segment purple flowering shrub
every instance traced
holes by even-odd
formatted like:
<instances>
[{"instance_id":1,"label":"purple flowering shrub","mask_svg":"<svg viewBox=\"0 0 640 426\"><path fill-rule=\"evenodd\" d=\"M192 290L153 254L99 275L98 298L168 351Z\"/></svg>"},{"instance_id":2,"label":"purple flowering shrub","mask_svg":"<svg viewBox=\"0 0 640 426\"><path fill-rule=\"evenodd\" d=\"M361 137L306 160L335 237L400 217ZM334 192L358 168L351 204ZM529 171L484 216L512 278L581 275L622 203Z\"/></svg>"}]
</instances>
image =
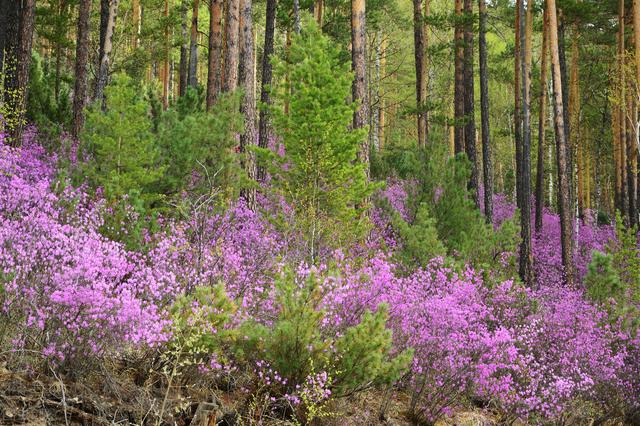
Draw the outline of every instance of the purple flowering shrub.
<instances>
[{"instance_id":1,"label":"purple flowering shrub","mask_svg":"<svg viewBox=\"0 0 640 426\"><path fill-rule=\"evenodd\" d=\"M328 400L402 377L396 384L411 395L410 410L417 419L432 421L470 403L489 405L525 418L555 419L575 401L587 399L607 407L617 404L640 405L639 340L607 317L607 311L587 299L582 290L562 287L558 217L545 211L543 232L534 236L534 254L539 290L526 289L513 280L493 277L489 284L486 272L441 256L411 270L396 260L401 244L387 212L376 208L371 211L372 228L366 243L339 251L323 250L314 266L303 263L304 243L272 219L292 212L286 202L260 197L265 212L254 212L238 201L224 209L205 205L181 219L158 218L159 232L143 234L144 249L134 251L100 233L108 211L103 200L57 177L56 158L37 145L32 129L19 149L0 144L0 342L15 352L26 349L58 362L105 357L129 348L160 348L175 363L175 348L186 343L192 344L205 374L246 370L253 378L252 395L262 392L273 407L287 406L307 417L319 416ZM576 265L580 277L585 276L592 250L602 250L614 235L613 228L586 221L579 226ZM409 219L405 185L393 180L381 194L403 219ZM515 208L497 195L495 207L496 226L513 216Z\"/></svg>"}]
</instances>

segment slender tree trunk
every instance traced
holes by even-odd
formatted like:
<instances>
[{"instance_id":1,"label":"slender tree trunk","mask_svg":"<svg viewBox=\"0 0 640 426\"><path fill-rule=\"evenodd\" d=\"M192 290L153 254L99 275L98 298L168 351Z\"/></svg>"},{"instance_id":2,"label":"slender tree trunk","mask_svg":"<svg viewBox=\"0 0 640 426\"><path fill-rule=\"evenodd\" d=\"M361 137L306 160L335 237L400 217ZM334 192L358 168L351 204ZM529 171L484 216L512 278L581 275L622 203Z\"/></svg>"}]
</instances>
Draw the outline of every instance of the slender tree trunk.
<instances>
[{"instance_id":1,"label":"slender tree trunk","mask_svg":"<svg viewBox=\"0 0 640 426\"><path fill-rule=\"evenodd\" d=\"M239 23L239 0L228 0L226 14L225 33L224 71L223 92L229 92L233 91L237 88L238 82L238 63L239 47L238 43Z\"/></svg>"},{"instance_id":2,"label":"slender tree trunk","mask_svg":"<svg viewBox=\"0 0 640 426\"><path fill-rule=\"evenodd\" d=\"M618 158L619 200L618 210L620 210L622 215L626 218L628 210L628 201L626 163L626 129L625 96L625 61L626 50L625 47L625 0L619 0L618 33L618 71L617 82L618 90L616 94L618 100L616 103L617 110L618 150Z\"/></svg>"},{"instance_id":3,"label":"slender tree trunk","mask_svg":"<svg viewBox=\"0 0 640 426\"><path fill-rule=\"evenodd\" d=\"M15 130L14 137L14 141L18 142L21 141L24 122L23 114L26 112L28 93L29 73L31 61L31 54L34 30L35 8L35 0L22 0L18 56L18 62L16 66L17 87L20 94L18 101L17 110L20 111L21 117Z\"/></svg>"},{"instance_id":4,"label":"slender tree trunk","mask_svg":"<svg viewBox=\"0 0 640 426\"><path fill-rule=\"evenodd\" d=\"M188 0L182 0L180 12L181 12L181 42L180 53L179 76L179 96L185 96L188 83L188 74L189 48L188 43L187 22Z\"/></svg>"},{"instance_id":5,"label":"slender tree trunk","mask_svg":"<svg viewBox=\"0 0 640 426\"><path fill-rule=\"evenodd\" d=\"M380 145L379 149L383 148L385 144L386 116L386 100L384 96L381 96L379 106L378 104L379 114L379 140ZM380 42L380 66L381 82L383 78L384 79L386 67L386 38L383 37Z\"/></svg>"},{"instance_id":6,"label":"slender tree trunk","mask_svg":"<svg viewBox=\"0 0 640 426\"><path fill-rule=\"evenodd\" d=\"M73 103L73 113L72 136L77 139L84 124L84 109L87 97L87 71L89 55L89 26L90 20L91 0L80 0L77 27L76 61L75 70L75 85Z\"/></svg>"},{"instance_id":7,"label":"slender tree trunk","mask_svg":"<svg viewBox=\"0 0 640 426\"><path fill-rule=\"evenodd\" d=\"M578 38L579 36L577 24L573 24L573 38L571 48L571 67L569 79L569 125L571 130L570 135L571 136L570 143L575 153L577 170L576 169L577 189L577 204L579 217L583 217L584 211L584 177L583 146L582 137L580 129L580 113L581 103L579 87L579 55Z\"/></svg>"},{"instance_id":8,"label":"slender tree trunk","mask_svg":"<svg viewBox=\"0 0 640 426\"><path fill-rule=\"evenodd\" d=\"M323 0L315 0L314 11L314 17L319 28L322 28L324 7Z\"/></svg>"},{"instance_id":9,"label":"slender tree trunk","mask_svg":"<svg viewBox=\"0 0 640 426\"><path fill-rule=\"evenodd\" d=\"M540 85L540 95L538 125L538 153L537 160L536 189L535 228L538 233L542 231L543 220L544 194L544 154L546 121L547 89L548 48L548 19L547 12L545 9L543 20Z\"/></svg>"},{"instance_id":10,"label":"slender tree trunk","mask_svg":"<svg viewBox=\"0 0 640 426\"><path fill-rule=\"evenodd\" d=\"M301 30L300 8L299 4L299 0L293 0L293 4L294 24L294 29L297 34L299 34Z\"/></svg>"},{"instance_id":11,"label":"slender tree trunk","mask_svg":"<svg viewBox=\"0 0 640 426\"><path fill-rule=\"evenodd\" d=\"M132 0L132 12L134 28L134 33L133 37L132 44L133 49L137 49L139 45L139 38L141 30L141 13L140 0Z\"/></svg>"},{"instance_id":12,"label":"slender tree trunk","mask_svg":"<svg viewBox=\"0 0 640 426\"><path fill-rule=\"evenodd\" d=\"M356 129L364 128L368 122L368 103L367 99L366 64L366 34L365 11L365 0L351 0L352 9L351 18L352 30L351 34L352 50L352 68L354 72L353 93L353 101L358 104L354 117L353 127ZM359 158L365 165L368 177L369 175L369 153L368 138L365 138L360 149Z\"/></svg>"},{"instance_id":13,"label":"slender tree trunk","mask_svg":"<svg viewBox=\"0 0 640 426\"><path fill-rule=\"evenodd\" d=\"M418 146L426 146L427 142L427 132L425 108L427 86L427 76L425 48L425 28L423 24L424 19L422 5L422 0L413 0L414 12L413 18L414 24L414 48L416 79L416 97L417 119Z\"/></svg>"},{"instance_id":14,"label":"slender tree trunk","mask_svg":"<svg viewBox=\"0 0 640 426\"><path fill-rule=\"evenodd\" d=\"M464 53L464 39L463 16L463 0L455 0L455 17L456 19L454 32L455 48L455 77L454 100L454 151L456 155L465 151L465 108Z\"/></svg>"},{"instance_id":15,"label":"slender tree trunk","mask_svg":"<svg viewBox=\"0 0 640 426\"><path fill-rule=\"evenodd\" d=\"M551 56L553 83L554 107L554 124L556 136L556 151L558 174L558 204L560 217L562 257L565 279L568 286L573 286L574 282L573 247L573 232L571 211L570 184L568 162L568 146L565 134L565 126L562 90L562 83L558 37L558 26L555 0L546 0L549 30L549 44Z\"/></svg>"},{"instance_id":16,"label":"slender tree trunk","mask_svg":"<svg viewBox=\"0 0 640 426\"><path fill-rule=\"evenodd\" d=\"M101 40L99 66L96 84L96 88L94 100L103 104L104 90L107 84L109 71L109 57L111 53L113 45L113 36L115 25L119 0L102 0L107 2L108 4L106 23L104 27L104 37L102 34L103 29L101 25Z\"/></svg>"},{"instance_id":17,"label":"slender tree trunk","mask_svg":"<svg viewBox=\"0 0 640 426\"><path fill-rule=\"evenodd\" d=\"M532 9L532 0L529 0L524 23L522 19L525 14L524 0L520 2L520 13L521 19L520 23L521 33L525 35L521 42L522 117L523 121L522 146L521 183L522 187L521 216L520 277L527 286L532 286L534 282L533 271L533 263L531 241L531 163L530 159L531 155L530 92L531 41Z\"/></svg>"},{"instance_id":18,"label":"slender tree trunk","mask_svg":"<svg viewBox=\"0 0 640 426\"><path fill-rule=\"evenodd\" d=\"M162 99L163 108L165 111L168 107L169 102L170 84L169 85L171 72L170 65L170 33L168 24L166 24L164 32L164 52L162 78L162 86L163 90ZM169 11L169 0L165 0L164 5L164 17L168 23Z\"/></svg>"},{"instance_id":19,"label":"slender tree trunk","mask_svg":"<svg viewBox=\"0 0 640 426\"><path fill-rule=\"evenodd\" d=\"M192 17L190 36L189 61L188 76L188 83L189 87L197 87L198 82L197 78L198 50L198 27L199 5L199 0L194 0L193 4Z\"/></svg>"},{"instance_id":20,"label":"slender tree trunk","mask_svg":"<svg viewBox=\"0 0 640 426\"><path fill-rule=\"evenodd\" d=\"M207 87L207 96L206 101L207 111L211 108L218 96L221 90L222 56L222 24L223 0L210 0L210 18L209 41L208 66Z\"/></svg>"},{"instance_id":21,"label":"slender tree trunk","mask_svg":"<svg viewBox=\"0 0 640 426\"><path fill-rule=\"evenodd\" d=\"M482 153L483 159L484 211L487 223L492 223L493 215L493 175L491 153L489 113L489 99L487 53L487 44L486 40L487 24L487 19L486 0L478 0L479 20L479 63L481 102Z\"/></svg>"},{"instance_id":22,"label":"slender tree trunk","mask_svg":"<svg viewBox=\"0 0 640 426\"><path fill-rule=\"evenodd\" d=\"M266 12L265 35L264 48L262 62L261 103L264 106L260 111L259 118L259 136L258 145L262 148L266 148L268 145L270 122L269 124L269 112L264 107L271 106L271 100L269 92L273 77L272 70L273 69L271 61L274 50L275 31L277 4L277 0L267 0L266 5ZM265 176L264 167L258 167L258 180L263 180Z\"/></svg>"},{"instance_id":23,"label":"slender tree trunk","mask_svg":"<svg viewBox=\"0 0 640 426\"><path fill-rule=\"evenodd\" d=\"M249 179L256 180L256 164L255 153L247 147L256 144L257 135L256 128L256 117L255 86L255 64L253 41L252 6L252 0L240 0L242 26L241 29L241 40L240 53L243 73L242 77L243 99L241 106L241 111L244 117L245 127L240 139L240 150L246 155L245 160L245 167ZM255 189L245 189L243 195L249 208L255 211L256 203L256 194Z\"/></svg>"},{"instance_id":24,"label":"slender tree trunk","mask_svg":"<svg viewBox=\"0 0 640 426\"><path fill-rule=\"evenodd\" d=\"M476 144L475 110L474 85L474 63L473 16L473 0L464 0L464 11L466 22L464 33L464 69L465 91L464 101L465 105L465 152L471 164L471 174L468 187L477 206L479 206L478 163Z\"/></svg>"},{"instance_id":25,"label":"slender tree trunk","mask_svg":"<svg viewBox=\"0 0 640 426\"><path fill-rule=\"evenodd\" d=\"M559 21L558 28L558 35L559 49L563 94L563 104L564 112L563 112L565 131L565 137L569 145L569 149L567 153L567 163L570 171L569 178L570 186L569 191L572 209L571 216L574 220L575 199L574 180L573 151L571 148L571 121L569 91L570 87L566 57L565 28L565 21L562 9L558 9L558 16Z\"/></svg>"},{"instance_id":26,"label":"slender tree trunk","mask_svg":"<svg viewBox=\"0 0 640 426\"><path fill-rule=\"evenodd\" d=\"M518 208L522 208L522 158L522 123L521 110L522 104L521 79L522 75L521 68L522 67L521 58L522 40L524 36L521 24L525 18L521 13L521 3L525 0L516 0L515 21L514 80L514 96L515 100L514 111L514 130L515 150L516 182L516 203Z\"/></svg>"}]
</instances>

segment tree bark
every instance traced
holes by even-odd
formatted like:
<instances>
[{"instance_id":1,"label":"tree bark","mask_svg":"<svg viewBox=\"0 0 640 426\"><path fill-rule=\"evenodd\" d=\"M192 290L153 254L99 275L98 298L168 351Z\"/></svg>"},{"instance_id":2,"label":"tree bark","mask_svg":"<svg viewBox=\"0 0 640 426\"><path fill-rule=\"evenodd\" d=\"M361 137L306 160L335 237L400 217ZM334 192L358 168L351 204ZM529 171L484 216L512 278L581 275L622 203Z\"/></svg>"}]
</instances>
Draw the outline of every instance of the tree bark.
<instances>
[{"instance_id":1,"label":"tree bark","mask_svg":"<svg viewBox=\"0 0 640 426\"><path fill-rule=\"evenodd\" d=\"M474 65L473 14L473 0L464 0L464 10L466 22L464 33L464 69L465 91L464 101L465 105L465 152L471 164L471 173L468 186L474 201L479 207L478 163L476 144L475 109L474 86Z\"/></svg>"},{"instance_id":2,"label":"tree bark","mask_svg":"<svg viewBox=\"0 0 640 426\"><path fill-rule=\"evenodd\" d=\"M483 158L483 175L484 197L484 212L487 223L492 223L493 215L493 175L491 153L489 110L489 99L487 53L486 33L487 31L487 19L486 0L478 0L479 18L479 62L481 105L482 152Z\"/></svg>"},{"instance_id":3,"label":"tree bark","mask_svg":"<svg viewBox=\"0 0 640 426\"><path fill-rule=\"evenodd\" d=\"M181 43L180 52L179 75L179 96L185 96L188 83L188 62L189 48L188 43L187 22L188 0L182 0L181 9Z\"/></svg>"},{"instance_id":4,"label":"tree bark","mask_svg":"<svg viewBox=\"0 0 640 426\"><path fill-rule=\"evenodd\" d=\"M198 49L198 27L199 5L199 0L194 0L193 3L192 17L190 35L189 59L188 78L188 83L189 87L196 88L198 83L197 79Z\"/></svg>"},{"instance_id":5,"label":"tree bark","mask_svg":"<svg viewBox=\"0 0 640 426\"><path fill-rule=\"evenodd\" d=\"M561 237L561 249L566 285L574 286L573 243L573 233L571 209L569 169L568 164L568 146L565 134L565 127L561 70L558 37L558 24L555 0L546 0L549 30L549 41L552 66L554 109L554 124L556 136L556 152L558 175L558 203L560 219Z\"/></svg>"},{"instance_id":6,"label":"tree bark","mask_svg":"<svg viewBox=\"0 0 640 426\"><path fill-rule=\"evenodd\" d=\"M414 12L413 18L414 26L414 50L416 77L416 100L417 122L418 146L426 146L428 137L425 109L427 86L427 76L425 47L426 43L425 38L425 28L423 24L424 20L422 5L422 0L413 0Z\"/></svg>"},{"instance_id":7,"label":"tree bark","mask_svg":"<svg viewBox=\"0 0 640 426\"><path fill-rule=\"evenodd\" d=\"M318 26L320 29L322 28L324 7L323 0L315 0L314 11L314 17Z\"/></svg>"},{"instance_id":8,"label":"tree bark","mask_svg":"<svg viewBox=\"0 0 640 426\"><path fill-rule=\"evenodd\" d=\"M77 27L76 59L75 70L75 85L73 101L73 113L72 136L77 139L80 133L84 123L84 109L87 97L87 72L89 53L89 31L91 4L91 0L80 0Z\"/></svg>"},{"instance_id":9,"label":"tree bark","mask_svg":"<svg viewBox=\"0 0 640 426\"><path fill-rule=\"evenodd\" d=\"M141 30L141 15L140 0L132 0L132 12L134 28L134 33L132 41L132 45L133 49L137 49L139 45L139 38Z\"/></svg>"},{"instance_id":10,"label":"tree bark","mask_svg":"<svg viewBox=\"0 0 640 426\"><path fill-rule=\"evenodd\" d=\"M454 152L456 155L465 151L465 128L464 124L465 110L464 59L464 45L463 16L463 0L455 0L455 28L454 32L455 50L455 61L454 65L455 69L454 106Z\"/></svg>"},{"instance_id":11,"label":"tree bark","mask_svg":"<svg viewBox=\"0 0 640 426\"><path fill-rule=\"evenodd\" d=\"M222 20L223 4L222 0L210 0L210 19L209 42L208 65L207 90L207 96L206 101L207 111L211 108L218 96L221 90L222 64Z\"/></svg>"},{"instance_id":12,"label":"tree bark","mask_svg":"<svg viewBox=\"0 0 640 426\"><path fill-rule=\"evenodd\" d=\"M104 90L107 84L109 69L109 57L111 53L113 45L112 41L116 19L119 0L101 0L107 3L106 22L104 28L101 21L101 33L100 38L101 42L99 63L94 102L100 102L104 107ZM101 9L101 16L103 12ZM104 35L102 32L104 29Z\"/></svg>"},{"instance_id":13,"label":"tree bark","mask_svg":"<svg viewBox=\"0 0 640 426\"><path fill-rule=\"evenodd\" d=\"M239 23L239 0L228 0L226 13L225 32L224 70L223 92L229 92L233 91L237 88L238 82L238 65L239 47L238 43Z\"/></svg>"},{"instance_id":14,"label":"tree bark","mask_svg":"<svg viewBox=\"0 0 640 426\"><path fill-rule=\"evenodd\" d=\"M545 141L546 119L547 91L548 46L548 16L545 9L543 20L540 85L540 95L538 125L538 153L537 160L536 189L535 228L538 233L542 231L543 222L544 176L544 153Z\"/></svg>"},{"instance_id":15,"label":"tree bark","mask_svg":"<svg viewBox=\"0 0 640 426\"><path fill-rule=\"evenodd\" d=\"M240 149L246 156L244 165L248 176L251 181L256 180L256 164L255 153L247 147L255 145L257 136L256 127L256 107L254 85L255 77L252 14L252 0L241 0L241 15L242 19L241 38L241 49L240 53L243 73L242 78L243 98L241 106L241 111L244 117L244 131L241 136L240 141ZM243 190L243 197L246 201L249 208L255 211L256 205L256 193L255 188L251 188Z\"/></svg>"},{"instance_id":16,"label":"tree bark","mask_svg":"<svg viewBox=\"0 0 640 426\"><path fill-rule=\"evenodd\" d=\"M523 125L522 139L521 188L522 192L521 209L521 228L520 265L519 272L522 280L528 287L534 284L531 233L531 163L530 159L531 137L530 112L530 77L531 55L532 0L529 0L526 14L526 18L523 23L522 18L525 14L524 0L520 2L520 13L521 19L520 23L521 33L525 35L521 40L522 115Z\"/></svg>"},{"instance_id":17,"label":"tree bark","mask_svg":"<svg viewBox=\"0 0 640 426\"><path fill-rule=\"evenodd\" d=\"M353 128L357 129L364 128L368 122L368 103L367 99L366 64L366 33L365 10L365 0L351 0L352 9L351 18L352 30L351 34L352 48L352 68L354 72L353 93L353 102L357 102L357 109L354 114ZM368 138L364 138L359 153L359 160L364 163L367 174L369 177L369 153Z\"/></svg>"},{"instance_id":18,"label":"tree bark","mask_svg":"<svg viewBox=\"0 0 640 426\"><path fill-rule=\"evenodd\" d=\"M169 86L171 72L170 67L170 40L169 27L167 23L164 32L164 52L162 76L162 86L163 90L162 99L163 108L165 111L168 107L169 102L170 84ZM164 9L164 17L168 23L169 11L169 0L165 0Z\"/></svg>"},{"instance_id":19,"label":"tree bark","mask_svg":"<svg viewBox=\"0 0 640 426\"><path fill-rule=\"evenodd\" d=\"M258 145L262 148L266 148L268 145L270 123L269 122L269 113L265 107L271 106L271 100L269 91L272 83L273 74L272 73L273 69L271 61L274 50L275 27L276 19L277 0L267 0L266 5L266 12L265 35L264 48L262 62L261 103L263 107L260 111L259 116L259 136ZM264 168L258 167L258 180L263 180L265 176Z\"/></svg>"}]
</instances>

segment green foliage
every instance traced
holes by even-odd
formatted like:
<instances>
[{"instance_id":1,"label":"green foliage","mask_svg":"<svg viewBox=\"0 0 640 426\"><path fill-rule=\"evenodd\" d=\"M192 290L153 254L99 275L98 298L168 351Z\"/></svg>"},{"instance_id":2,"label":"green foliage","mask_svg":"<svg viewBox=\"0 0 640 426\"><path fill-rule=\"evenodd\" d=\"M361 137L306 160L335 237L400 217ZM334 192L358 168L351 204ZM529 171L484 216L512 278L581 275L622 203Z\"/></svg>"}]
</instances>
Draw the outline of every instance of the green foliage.
<instances>
[{"instance_id":1,"label":"green foliage","mask_svg":"<svg viewBox=\"0 0 640 426\"><path fill-rule=\"evenodd\" d=\"M635 334L640 326L640 250L637 244L637 232L635 228L625 228L619 212L616 214L616 241L611 242L609 249L610 253L606 254L596 251L592 252L592 260L588 267L588 272L585 278L585 285L587 289L587 294L592 300L605 306L612 322L620 322L625 329Z\"/></svg>"},{"instance_id":2,"label":"green foliage","mask_svg":"<svg viewBox=\"0 0 640 426\"><path fill-rule=\"evenodd\" d=\"M376 312L364 314L359 324L348 328L338 335L334 330L327 330L323 325L326 319L326 313L322 307L323 298L321 284L326 277L311 275L303 282L298 282L294 273L288 269L276 282L278 295L277 304L279 315L272 325L267 326L253 322L246 322L240 332L246 337L240 340L239 352L244 359L265 361L286 380L286 385L273 392L291 393L304 384L311 375L318 371L326 372L331 379L328 385L333 397L342 396L357 392L376 384L393 382L398 379L402 371L407 367L411 357L411 353L404 353L392 358L392 332L386 328L387 310L383 305Z\"/></svg>"},{"instance_id":3,"label":"green foliage","mask_svg":"<svg viewBox=\"0 0 640 426\"><path fill-rule=\"evenodd\" d=\"M223 347L228 347L230 342L236 337L236 330L228 326L237 306L227 297L222 283L212 287L206 286L196 286L191 294L179 296L171 307L170 312L172 340L170 345L182 355L186 355L194 362L204 357L221 356Z\"/></svg>"},{"instance_id":4,"label":"green foliage","mask_svg":"<svg viewBox=\"0 0 640 426\"><path fill-rule=\"evenodd\" d=\"M421 203L417 208L415 219L410 223L405 221L398 212L393 212L392 217L392 224L401 243L401 248L396 252L395 256L409 271L417 267L425 267L429 262L433 258L446 255L446 249L442 242L438 239L438 234L436 220L430 216L428 207L425 203Z\"/></svg>"},{"instance_id":5,"label":"green foliage","mask_svg":"<svg viewBox=\"0 0 640 426\"><path fill-rule=\"evenodd\" d=\"M356 105L346 101L350 98L353 77L348 64L339 60L339 51L326 36L321 33L313 21L307 21L300 35L294 35L289 55L284 59L275 61L274 71L275 81L283 82L271 90L276 103L289 105L289 113L285 114L280 107L272 107L273 125L277 135L281 137L286 153L282 158L267 150L258 151L269 163L274 185L296 210L297 224L310 242L312 260L321 241L330 242L339 245L356 234L362 234L363 214L367 198L376 187L367 182L364 163L356 161L358 149L366 136L366 129L354 130L350 128Z\"/></svg>"},{"instance_id":6,"label":"green foliage","mask_svg":"<svg viewBox=\"0 0 640 426\"><path fill-rule=\"evenodd\" d=\"M151 192L152 185L162 176L163 168L160 164L159 153L153 142L152 128L148 103L138 94L140 90L128 76L120 74L114 77L112 84L105 89L106 101L106 111L101 111L97 106L87 112L86 123L81 138L86 144L92 159L87 167L87 173L94 186L103 188L107 200L115 200L127 196L138 195L147 205L158 199L158 194Z\"/></svg>"},{"instance_id":7,"label":"green foliage","mask_svg":"<svg viewBox=\"0 0 640 426\"><path fill-rule=\"evenodd\" d=\"M18 128L25 125L24 112L22 107L24 94L22 90L8 87L5 80L9 77L9 70L15 68L15 64L10 59L4 65L4 69L0 69L0 131L6 134L7 139L11 138L11 134Z\"/></svg>"},{"instance_id":8,"label":"green foliage","mask_svg":"<svg viewBox=\"0 0 640 426\"><path fill-rule=\"evenodd\" d=\"M236 136L242 129L242 118L239 112L239 93L220 96L209 112L202 109L202 95L191 88L184 97L180 98L174 108L168 110L160 116L157 139L160 148L162 163L167 166L161 183L157 191L169 195L178 193L186 189L198 189L192 186L212 184L219 188L230 198L237 195L241 186L247 184L246 175L241 165L241 155L234 151L238 144ZM202 177L194 182L194 172ZM211 178L210 183L206 177Z\"/></svg>"},{"instance_id":9,"label":"green foliage","mask_svg":"<svg viewBox=\"0 0 640 426\"><path fill-rule=\"evenodd\" d=\"M35 52L33 52L31 62L26 114L27 121L36 125L38 129L39 134L48 136L52 138L58 136L64 128L68 128L71 122L71 118L72 106L70 101L68 85L61 84L58 100L55 99L55 74L51 72L49 64L44 62L40 56Z\"/></svg>"}]
</instances>

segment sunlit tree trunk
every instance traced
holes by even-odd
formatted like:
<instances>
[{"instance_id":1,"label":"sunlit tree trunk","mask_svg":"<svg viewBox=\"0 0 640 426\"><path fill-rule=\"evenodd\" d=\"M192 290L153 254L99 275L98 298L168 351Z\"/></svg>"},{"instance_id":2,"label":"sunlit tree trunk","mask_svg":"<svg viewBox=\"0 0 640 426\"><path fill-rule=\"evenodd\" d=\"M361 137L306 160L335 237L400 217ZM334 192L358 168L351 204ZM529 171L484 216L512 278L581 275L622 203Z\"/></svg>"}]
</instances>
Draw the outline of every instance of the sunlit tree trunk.
<instances>
[{"instance_id":1,"label":"sunlit tree trunk","mask_svg":"<svg viewBox=\"0 0 640 426\"><path fill-rule=\"evenodd\" d=\"M522 186L521 182L522 172L522 125L521 110L522 104L521 79L522 75L521 68L521 56L522 42L521 23L524 18L521 14L521 3L525 0L516 0L515 27L514 72L514 129L515 151L516 185L516 203L519 209L522 207Z\"/></svg>"},{"instance_id":2,"label":"sunlit tree trunk","mask_svg":"<svg viewBox=\"0 0 640 426\"><path fill-rule=\"evenodd\" d=\"M185 95L188 83L188 60L189 50L188 41L187 22L188 0L182 0L181 9L181 40L180 53L179 76L179 96L183 96Z\"/></svg>"},{"instance_id":3,"label":"sunlit tree trunk","mask_svg":"<svg viewBox=\"0 0 640 426\"><path fill-rule=\"evenodd\" d=\"M113 35L115 27L118 5L120 0L106 0L107 4L107 13L106 22L104 28L104 35L101 34L101 41L99 63L94 101L103 103L104 91L107 84L109 68L109 57L111 53L113 45ZM101 33L103 29L101 28Z\"/></svg>"},{"instance_id":4,"label":"sunlit tree trunk","mask_svg":"<svg viewBox=\"0 0 640 426\"><path fill-rule=\"evenodd\" d=\"M221 90L222 64L222 20L223 4L222 0L210 0L209 50L208 57L207 95L206 101L207 109L211 108Z\"/></svg>"},{"instance_id":5,"label":"sunlit tree trunk","mask_svg":"<svg viewBox=\"0 0 640 426\"><path fill-rule=\"evenodd\" d=\"M322 28L323 20L324 7L324 3L323 0L315 0L314 9L314 17L318 26L318 27Z\"/></svg>"},{"instance_id":6,"label":"sunlit tree trunk","mask_svg":"<svg viewBox=\"0 0 640 426\"><path fill-rule=\"evenodd\" d=\"M573 247L573 233L571 209L569 169L567 160L569 148L565 135L565 128L560 61L558 42L558 24L555 0L546 0L549 30L549 43L552 66L554 109L554 123L556 138L556 151L558 175L558 200L561 234L561 248L565 279L567 286L573 286L574 282Z\"/></svg>"},{"instance_id":7,"label":"sunlit tree trunk","mask_svg":"<svg viewBox=\"0 0 640 426\"><path fill-rule=\"evenodd\" d=\"M195 88L197 85L197 74L198 52L198 27L199 5L199 0L193 0L193 5L191 26L190 35L189 59L188 76L188 86Z\"/></svg>"},{"instance_id":8,"label":"sunlit tree trunk","mask_svg":"<svg viewBox=\"0 0 640 426\"><path fill-rule=\"evenodd\" d=\"M486 0L478 0L479 18L479 68L480 78L481 112L482 145L483 165L484 206L485 217L488 223L492 223L493 213L493 176L491 152L489 112L489 94L488 81L487 48L486 38L487 26L487 19Z\"/></svg>"},{"instance_id":9,"label":"sunlit tree trunk","mask_svg":"<svg viewBox=\"0 0 640 426\"><path fill-rule=\"evenodd\" d=\"M571 48L571 67L569 81L569 117L571 141L571 145L575 151L577 172L576 174L577 182L577 191L578 213L581 218L584 213L584 167L583 158L584 144L580 129L580 115L581 103L579 85L579 34L577 24L573 24L573 38Z\"/></svg>"},{"instance_id":10,"label":"sunlit tree trunk","mask_svg":"<svg viewBox=\"0 0 640 426\"><path fill-rule=\"evenodd\" d=\"M357 103L357 109L354 115L353 127L356 129L364 128L368 122L368 103L367 99L366 64L366 33L365 10L365 0L351 0L351 22L352 62L352 68L354 72L353 93L353 102ZM365 138L361 146L358 157L365 165L367 176L369 175L369 153L368 138Z\"/></svg>"},{"instance_id":11,"label":"sunlit tree trunk","mask_svg":"<svg viewBox=\"0 0 640 426\"><path fill-rule=\"evenodd\" d=\"M76 60L75 69L75 80L73 106L72 136L77 139L84 124L84 108L86 103L87 93L87 71L89 55L89 29L91 5L91 0L80 0L79 7L77 26Z\"/></svg>"},{"instance_id":12,"label":"sunlit tree trunk","mask_svg":"<svg viewBox=\"0 0 640 426\"><path fill-rule=\"evenodd\" d=\"M163 109L167 109L169 101L169 92L170 70L170 33L169 26L166 24L164 32L164 44L163 48L164 52L162 75L162 89L163 87L162 99ZM169 0L165 0L164 7L164 16L168 23L169 11Z\"/></svg>"},{"instance_id":13,"label":"sunlit tree trunk","mask_svg":"<svg viewBox=\"0 0 640 426\"><path fill-rule=\"evenodd\" d=\"M237 87L238 83L238 67L239 47L238 43L239 25L239 0L228 0L227 4L225 28L224 72L223 91L228 92L234 91Z\"/></svg>"},{"instance_id":14,"label":"sunlit tree trunk","mask_svg":"<svg viewBox=\"0 0 640 426\"><path fill-rule=\"evenodd\" d=\"M544 156L546 121L547 88L548 50L548 16L545 9L543 20L540 85L540 95L538 125L538 149L537 162L536 185L536 197L535 195L536 207L535 226L536 232L541 232L543 223L542 218L543 218L544 196Z\"/></svg>"}]
</instances>

